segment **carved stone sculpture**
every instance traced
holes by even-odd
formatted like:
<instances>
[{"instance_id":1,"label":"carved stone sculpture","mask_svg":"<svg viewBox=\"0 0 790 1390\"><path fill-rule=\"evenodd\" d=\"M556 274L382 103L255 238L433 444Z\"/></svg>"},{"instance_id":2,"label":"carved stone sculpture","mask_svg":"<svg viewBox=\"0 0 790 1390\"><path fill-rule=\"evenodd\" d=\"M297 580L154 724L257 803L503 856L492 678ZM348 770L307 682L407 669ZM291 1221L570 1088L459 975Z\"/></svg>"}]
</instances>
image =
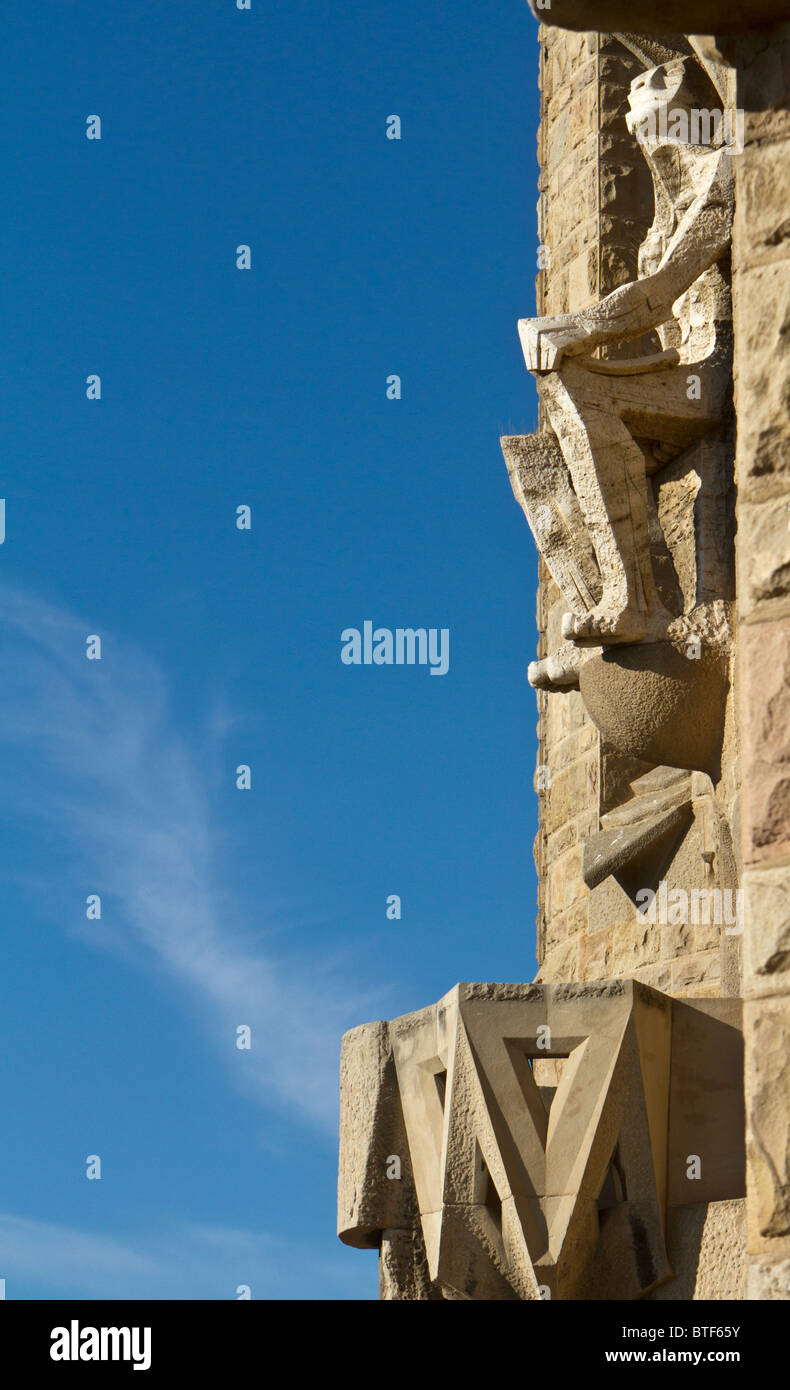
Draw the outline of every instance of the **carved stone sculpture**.
<instances>
[{"instance_id":1,"label":"carved stone sculpture","mask_svg":"<svg viewBox=\"0 0 790 1390\"><path fill-rule=\"evenodd\" d=\"M567 604L560 647L528 669L532 685L551 689L580 684L588 709L608 743L643 760L715 773L727 690L731 569L725 500L731 477L732 338L729 263L733 203L730 147L723 142L724 120L708 121L708 142L701 143L699 113L721 99L693 51L671 55L664 45L622 37L642 58L663 57L631 82L627 123L650 169L654 191L654 219L638 253L638 277L582 311L518 322L526 366L535 376L548 427L535 435L501 440L512 483L549 569ZM677 507L661 507L665 477L686 487L681 523ZM691 535L694 553L691 576L679 548L683 526ZM679 709L697 709L697 721L678 722Z\"/></svg>"},{"instance_id":2,"label":"carved stone sculpture","mask_svg":"<svg viewBox=\"0 0 790 1390\"><path fill-rule=\"evenodd\" d=\"M342 1052L341 1135L338 1230L345 1243L380 1248L382 1296L393 1299L637 1298L673 1276L666 1239L668 1209L741 1196L743 1187L740 1003L734 1000L677 1001L630 980L577 984L459 984L436 1005L385 1024L368 1024L345 1035ZM689 1175L688 1156L699 1159L700 1177Z\"/></svg>"}]
</instances>

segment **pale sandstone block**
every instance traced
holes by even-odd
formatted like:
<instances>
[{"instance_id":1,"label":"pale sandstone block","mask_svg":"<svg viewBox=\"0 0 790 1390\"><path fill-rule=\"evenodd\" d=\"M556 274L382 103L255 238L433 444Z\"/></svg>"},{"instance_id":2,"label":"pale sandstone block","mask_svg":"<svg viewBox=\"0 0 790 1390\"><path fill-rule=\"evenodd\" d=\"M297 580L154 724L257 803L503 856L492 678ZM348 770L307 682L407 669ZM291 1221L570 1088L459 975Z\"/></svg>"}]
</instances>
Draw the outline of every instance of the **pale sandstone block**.
<instances>
[{"instance_id":1,"label":"pale sandstone block","mask_svg":"<svg viewBox=\"0 0 790 1390\"><path fill-rule=\"evenodd\" d=\"M746 1298L751 1301L790 1301L790 1257L774 1261L767 1259L751 1259L746 1274Z\"/></svg>"},{"instance_id":2,"label":"pale sandstone block","mask_svg":"<svg viewBox=\"0 0 790 1390\"><path fill-rule=\"evenodd\" d=\"M648 1301L707 1300L737 1300L746 1297L746 1256L745 1203L742 1198L671 1208L668 1217L667 1246L674 1277L646 1297Z\"/></svg>"},{"instance_id":3,"label":"pale sandstone block","mask_svg":"<svg viewBox=\"0 0 790 1390\"><path fill-rule=\"evenodd\" d=\"M638 981L664 993L669 993L671 988L671 969L666 963L654 965L641 966L636 969L634 976Z\"/></svg>"},{"instance_id":4,"label":"pale sandstone block","mask_svg":"<svg viewBox=\"0 0 790 1390\"><path fill-rule=\"evenodd\" d=\"M749 997L790 993L790 864L775 868L766 866L747 870L744 875L743 885L745 897L744 970L744 992Z\"/></svg>"},{"instance_id":5,"label":"pale sandstone block","mask_svg":"<svg viewBox=\"0 0 790 1390\"><path fill-rule=\"evenodd\" d=\"M787 383L790 376L790 343L785 329L790 313L790 260L784 259L774 265L739 271L735 278L734 297L736 332L735 363L735 398L738 421L736 476L742 499L762 498L786 490L790 475L790 420L787 407Z\"/></svg>"},{"instance_id":6,"label":"pale sandstone block","mask_svg":"<svg viewBox=\"0 0 790 1390\"><path fill-rule=\"evenodd\" d=\"M721 953L708 951L676 960L672 964L672 993L679 996L696 995L715 995L720 992L721 980Z\"/></svg>"},{"instance_id":7,"label":"pale sandstone block","mask_svg":"<svg viewBox=\"0 0 790 1390\"><path fill-rule=\"evenodd\" d=\"M755 1253L769 1253L773 1244L790 1246L790 997L746 1001L744 1017L746 1056L745 1084L747 1119L747 1151L749 1164L748 1197L749 1249ZM776 1254L790 1253L779 1248Z\"/></svg>"},{"instance_id":8,"label":"pale sandstone block","mask_svg":"<svg viewBox=\"0 0 790 1390\"><path fill-rule=\"evenodd\" d=\"M742 621L753 617L768 618L790 618L790 492L789 488L780 495L755 502L743 501L739 509L738 553L744 560L739 569L739 608Z\"/></svg>"},{"instance_id":9,"label":"pale sandstone block","mask_svg":"<svg viewBox=\"0 0 790 1390\"><path fill-rule=\"evenodd\" d=\"M736 212L734 228L736 253L735 271L766 265L790 255L790 216L786 202L788 146L784 142L750 148L747 156L736 163Z\"/></svg>"},{"instance_id":10,"label":"pale sandstone block","mask_svg":"<svg viewBox=\"0 0 790 1390\"><path fill-rule=\"evenodd\" d=\"M741 650L739 664L739 708L743 742L743 760L749 774L744 781L741 827L743 860L746 864L766 861L790 854L790 660L787 626L782 620L768 623L746 624L741 629Z\"/></svg>"}]
</instances>

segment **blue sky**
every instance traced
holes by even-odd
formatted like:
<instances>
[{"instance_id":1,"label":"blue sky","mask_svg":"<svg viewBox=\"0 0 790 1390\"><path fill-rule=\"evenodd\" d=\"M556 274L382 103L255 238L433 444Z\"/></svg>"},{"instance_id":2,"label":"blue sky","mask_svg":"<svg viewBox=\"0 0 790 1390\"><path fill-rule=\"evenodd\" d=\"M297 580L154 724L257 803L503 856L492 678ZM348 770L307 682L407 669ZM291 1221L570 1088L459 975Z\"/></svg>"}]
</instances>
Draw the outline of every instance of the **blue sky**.
<instances>
[{"instance_id":1,"label":"blue sky","mask_svg":"<svg viewBox=\"0 0 790 1390\"><path fill-rule=\"evenodd\" d=\"M535 395L518 350L516 319L535 310L537 29L524 0L345 5L301 1L238 11L233 0L136 0L122 7L50 0L5 15L4 212L2 223L6 541L0 548L0 709L3 914L0 1267L8 1298L230 1298L246 1283L254 1298L375 1299L375 1256L341 1247L335 1236L338 1046L345 1028L433 1003L459 979L530 979L534 973L535 702L524 673L534 653L536 558L527 526L511 495L497 437L535 428ZM449 628L451 668L344 666L340 632L364 624ZM86 919L86 895L101 894L102 920ZM102 661L85 659L88 635L102 636ZM86 117L101 115L102 141L86 140ZM88 1154L102 1158L101 1182L85 1178ZM86 377L101 375L102 400L86 399ZM386 139L386 116L401 116L402 140ZM235 1048L237 1025L252 1027L252 1049ZM252 530L235 528L238 505L252 507ZM236 269L237 245L251 246L252 269ZM386 898L402 897L402 920L386 919ZM386 399L388 375L402 377L402 399ZM249 792L234 785L240 763L253 770Z\"/></svg>"}]
</instances>

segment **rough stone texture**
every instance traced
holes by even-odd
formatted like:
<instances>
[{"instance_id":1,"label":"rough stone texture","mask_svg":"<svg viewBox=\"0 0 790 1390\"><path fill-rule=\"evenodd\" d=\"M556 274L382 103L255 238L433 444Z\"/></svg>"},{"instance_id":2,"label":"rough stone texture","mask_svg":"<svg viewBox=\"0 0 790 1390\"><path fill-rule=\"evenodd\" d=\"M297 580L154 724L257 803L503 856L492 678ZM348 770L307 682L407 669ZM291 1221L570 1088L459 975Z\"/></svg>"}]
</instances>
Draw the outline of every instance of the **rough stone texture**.
<instances>
[{"instance_id":1,"label":"rough stone texture","mask_svg":"<svg viewBox=\"0 0 790 1390\"><path fill-rule=\"evenodd\" d=\"M341 1052L341 1129L346 1138L341 1151L338 1192L338 1229L344 1241L361 1247L379 1247L380 1231L391 1228L412 1230L414 1209L411 1193L409 1158L399 1101L395 1069L387 1023L375 1023L362 1026L345 1035ZM387 1178L388 1160L393 1155L400 1159L402 1171L400 1181Z\"/></svg>"},{"instance_id":2,"label":"rough stone texture","mask_svg":"<svg viewBox=\"0 0 790 1390\"><path fill-rule=\"evenodd\" d=\"M586 777L570 778L571 711L579 695L538 692L542 815L536 853L542 884L539 905L540 976L548 981L569 974L589 980L626 971L664 991L699 996L745 992L748 1001L746 1036L749 1101L749 1246L754 1264L747 1296L787 1298L788 1239L785 1223L790 1079L783 1064L790 977L790 701L790 221L787 210L790 156L790 24L781 24L758 34L698 46L713 61L727 60L745 113L744 150L735 158L736 210L733 230L734 368L738 442L735 472L738 492L736 569L739 625L734 640L738 706L730 699L724 718L720 773L706 798L697 800L686 840L659 871L669 887L697 887L701 855L710 885L737 886L743 863L744 981L740 977L741 939L703 923L644 927L634 921L627 864L585 893L578 881L577 845L596 838L644 765L627 769L611 751L611 739L600 738ZM688 518L699 487L671 462L656 490L656 509L685 605L695 582ZM611 45L611 34L567 36L556 29L543 29L544 72L562 72L565 95L590 79L589 54L596 44ZM709 473L706 532L713 542L700 567L707 598L730 598L720 539L731 529L732 492L714 487ZM554 256L543 274L538 309L544 315L582 309L612 287L591 277L582 290ZM560 648L562 594L543 567L538 608L542 661ZM551 161L557 146L543 144L542 235L559 223L551 205L559 190ZM599 196L598 267L620 265L620 283L633 276L633 258L607 255L608 227ZM670 27L665 6L645 7L627 24L658 34ZM558 120L558 84L544 84L544 125ZM601 137L614 127L601 81L596 111ZM717 1249L709 1287L729 1287L722 1249ZM599 170L598 185L616 209L619 183ZM579 207L577 232L589 248L590 210ZM553 23L573 12L575 0L551 6ZM563 764L553 805L551 771L560 748ZM597 8L596 22L616 29L613 12ZM566 245L575 237L567 207L561 224ZM739 19L754 24L758 6L742 4ZM589 23L589 7L576 6L574 24ZM716 33L727 31L726 13L716 6ZM644 234L643 209L638 206L630 222ZM598 823L589 824L595 782ZM553 50L568 45L564 70ZM641 843L633 836L639 873ZM577 759L591 756L578 742ZM713 476L724 476L714 459ZM673 762L663 748L660 761Z\"/></svg>"},{"instance_id":3,"label":"rough stone texture","mask_svg":"<svg viewBox=\"0 0 790 1390\"><path fill-rule=\"evenodd\" d=\"M749 1165L748 1195L749 1247L752 1252L767 1253L775 1248L780 1256L790 1255L790 1112L786 1103L790 1089L790 1000L785 996L746 1002L744 1025L749 1044L746 1064L747 1150Z\"/></svg>"},{"instance_id":4,"label":"rough stone texture","mask_svg":"<svg viewBox=\"0 0 790 1390\"><path fill-rule=\"evenodd\" d=\"M390 1299L443 1297L482 1300L638 1298L675 1276L666 1247L668 1209L738 1199L744 1190L740 1001L729 999L685 1004L630 980L553 984L460 984L434 1006L382 1024L358 1028L345 1037L338 1230L348 1244L381 1246L381 1296ZM402 1122L405 1128L400 1148L405 1157L396 1229L377 1225L393 1207L381 1180L381 1160ZM690 1153L701 1167L693 1176L686 1172ZM397 1073L397 1094L391 1087L390 1054Z\"/></svg>"},{"instance_id":5,"label":"rough stone texture","mask_svg":"<svg viewBox=\"0 0 790 1390\"><path fill-rule=\"evenodd\" d=\"M667 1247L674 1278L646 1296L649 1301L704 1300L734 1300L746 1297L746 1255L745 1202L742 1198L673 1208L668 1215Z\"/></svg>"},{"instance_id":6,"label":"rough stone texture","mask_svg":"<svg viewBox=\"0 0 790 1390\"><path fill-rule=\"evenodd\" d=\"M537 277L537 312L552 315L588 305L635 273L638 246L651 218L644 205L651 180L617 115L623 87L638 69L637 59L609 38L591 34L568 35L554 29L541 29L541 92L539 237L549 262ZM599 828L598 805L603 768L599 735L577 690L566 694L538 692L539 753L536 783L540 799L540 824L534 852L538 874L538 959L552 978L571 978L579 973L579 954L588 926L588 890L583 880L581 846ZM539 659L546 659L563 644L560 626L565 604L541 557L538 603ZM587 191L583 201L574 195L582 186Z\"/></svg>"},{"instance_id":7,"label":"rough stone texture","mask_svg":"<svg viewBox=\"0 0 790 1390\"><path fill-rule=\"evenodd\" d=\"M430 1280L422 1235L420 1227L416 1225L408 1229L386 1229L382 1232L379 1261L379 1295L382 1301L442 1301L442 1292L434 1287Z\"/></svg>"},{"instance_id":8,"label":"rough stone texture","mask_svg":"<svg viewBox=\"0 0 790 1390\"><path fill-rule=\"evenodd\" d=\"M728 663L726 654L707 649L696 660L689 660L684 651L666 643L641 643L587 659L580 672L580 688L586 707L606 740L637 759L681 768L718 773L721 738L728 687Z\"/></svg>"},{"instance_id":9,"label":"rough stone texture","mask_svg":"<svg viewBox=\"0 0 790 1390\"><path fill-rule=\"evenodd\" d=\"M747 995L752 999L774 995L787 996L790 992L790 875L787 864L777 867L763 867L757 870L749 869L744 873L745 919L749 925L744 954L744 985Z\"/></svg>"},{"instance_id":10,"label":"rough stone texture","mask_svg":"<svg viewBox=\"0 0 790 1390\"><path fill-rule=\"evenodd\" d=\"M753 773L743 786L742 852L745 863L768 862L780 857L785 860L790 854L790 646L787 619L774 619L769 621L744 623L741 630L740 709L744 758Z\"/></svg>"},{"instance_id":11,"label":"rough stone texture","mask_svg":"<svg viewBox=\"0 0 790 1390\"><path fill-rule=\"evenodd\" d=\"M704 921L642 925L635 921L634 898L637 887L734 890L739 884L732 828L739 823L739 735L732 691L722 712L719 694L728 677L719 664L716 696L719 747L707 758L672 752L672 720L667 721L667 746L618 737L640 723L638 686L630 715L611 694L597 720L607 736L590 737L588 713L574 689L562 693L552 686L552 653L563 659L562 611L574 608L565 574L553 569L549 542L538 601L539 665L529 673L538 687L540 831L534 848L539 872L539 977L544 980L633 975L657 989L698 998L741 993L739 927ZM638 66L610 34L573 35L543 28L543 90L541 241L552 253L539 279L538 312L543 315L577 312L633 278L652 212L652 191L622 122L623 95ZM717 444L669 462L652 480L656 521L651 523L651 546L663 535L668 559L654 566L665 605L675 582L681 611L734 596L732 455ZM749 562L738 569L741 605L751 611L760 603L773 616L783 603L788 530L782 527L783 493L776 505L777 479L788 467L780 444L788 417L787 371L767 372L750 347L738 353L739 389L749 392L738 457L753 459L749 512L740 523L739 551L748 546ZM617 815L644 826L638 779L650 771L645 755L665 764L705 765L714 776L691 797L691 821L682 837L652 835L652 858L638 834L624 850ZM762 152L762 171L749 172L748 201L740 203L733 242L736 265L748 221L762 276L771 272L788 244L777 156ZM749 788L760 801L757 856L779 855L788 825L782 802L782 766L768 754L763 778L751 778ZM726 1235L714 1240L700 1288L678 1279L667 1285L667 1297L725 1296L733 1287L731 1264L744 1239L742 1221L728 1251ZM763 698L748 701L760 738L775 751L782 722L778 710L788 643L781 654L766 655L769 685L755 672L755 688L777 690L773 739L766 738ZM755 305L754 338L786 352L784 301L764 292ZM610 876L587 887L584 873L586 848L604 831L622 852ZM553 132L563 130L563 107L570 97L599 125L599 149L593 154L579 131L572 147ZM598 203L563 201L562 193L591 162ZM683 724L696 713L693 697L677 706ZM691 1252L704 1233L691 1224L685 1238ZM764 400L767 427L753 407L754 399ZM716 73L721 78L721 54L710 44ZM765 940L768 959L782 947ZM747 812L741 838L749 836L752 824ZM756 52L765 72L765 45ZM775 181L768 199L762 182ZM733 93L729 76L721 89ZM744 158L735 177L743 179Z\"/></svg>"},{"instance_id":12,"label":"rough stone texture","mask_svg":"<svg viewBox=\"0 0 790 1390\"><path fill-rule=\"evenodd\" d=\"M577 506L566 502L567 483L557 476L556 445L545 446L547 417L536 437L502 440L513 486L542 550L538 604L539 651L529 677L538 688L539 746L536 786L540 800L540 826L534 849L539 878L538 947L541 979L593 972L633 974L662 988L672 985L672 971L656 969L662 948L656 933L636 931L633 900L612 881L590 892L582 871L586 844L598 834L608 813L629 798L628 783L652 767L642 758L672 764L673 731L680 721L685 727L686 752L675 736L676 760L717 772L723 743L727 756L734 743L732 696L727 699L727 620L718 623L725 650L714 640L700 666L688 668L705 692L687 690L669 704L665 739L635 741L644 713L658 710L638 674L596 704L599 725L611 717L608 733L630 745L630 758L598 731L574 686L587 666L590 687L596 665L589 648L571 651L562 631L563 616L598 600ZM636 279L639 253L653 216L653 190L648 166L623 118L629 84L645 68L641 58L611 34L572 34L545 26L540 30L542 95L540 236L545 266L538 276L538 308L540 315L577 314ZM661 597L679 615L733 598L731 444L702 443L661 467L651 480L651 544ZM707 887L724 889L736 883L730 826L736 808L735 758L728 755L704 802L695 800L688 836L694 852L682 866L675 853L675 886L689 870L697 887L693 858L705 855ZM691 994L738 990L737 945L727 939L674 934L671 954L687 956L685 966L676 968L674 987ZM656 350L646 341L602 349L612 361ZM628 658L615 653L614 678L624 675ZM583 181L590 193L585 199L566 195ZM641 884L632 876L631 887L655 886L648 871ZM629 378L649 392L651 377ZM545 507L550 495L556 498L553 522ZM685 674L687 645L676 645ZM631 697L632 720L620 694ZM548 489L548 460L556 490ZM663 535L664 560L655 545Z\"/></svg>"},{"instance_id":13,"label":"rough stone texture","mask_svg":"<svg viewBox=\"0 0 790 1390\"><path fill-rule=\"evenodd\" d=\"M790 1259L757 1259L752 1260L747 1271L746 1290L746 1298L753 1301L769 1300L774 1301L790 1301Z\"/></svg>"},{"instance_id":14,"label":"rough stone texture","mask_svg":"<svg viewBox=\"0 0 790 1390\"><path fill-rule=\"evenodd\" d=\"M745 109L744 152L736 164L736 215L733 241L736 407L738 418L738 592L740 625L737 638L743 789L741 836L746 900L744 966L748 1181L749 1298L787 1300L790 1295L790 972L788 968L788 883L790 879L790 663L790 409L790 225L786 206L790 175L790 23L729 43L726 55L738 72L739 100Z\"/></svg>"}]
</instances>

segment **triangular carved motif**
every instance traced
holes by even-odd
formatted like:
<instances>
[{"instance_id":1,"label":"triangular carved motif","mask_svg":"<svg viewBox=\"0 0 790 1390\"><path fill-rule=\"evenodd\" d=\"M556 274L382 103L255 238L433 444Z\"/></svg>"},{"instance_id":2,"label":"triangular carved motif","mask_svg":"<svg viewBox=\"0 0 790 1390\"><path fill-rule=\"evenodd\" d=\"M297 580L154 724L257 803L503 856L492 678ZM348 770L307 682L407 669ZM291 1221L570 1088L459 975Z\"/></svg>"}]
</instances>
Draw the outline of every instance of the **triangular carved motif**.
<instances>
[{"instance_id":1,"label":"triangular carved motif","mask_svg":"<svg viewBox=\"0 0 790 1390\"><path fill-rule=\"evenodd\" d=\"M646 1266L662 1275L665 1264L660 1208L651 1156L652 1135L648 1124L631 992L613 985L608 998L587 999L579 986L579 998L540 992L537 997L504 1001L493 1010L489 1000L458 998L415 1026L413 1017L393 1046L431 1276L455 1297L536 1298L539 1284L566 1298L590 1268L599 1233L599 1197L608 1211L619 1186L646 1209L650 1258ZM556 1082L543 1091L534 1071L549 1059L562 1064ZM612 1159L619 1144L617 1174L624 1173L624 1184L612 1178ZM632 1140L620 1143L627 1114ZM482 1279L491 1292L480 1294Z\"/></svg>"}]
</instances>

